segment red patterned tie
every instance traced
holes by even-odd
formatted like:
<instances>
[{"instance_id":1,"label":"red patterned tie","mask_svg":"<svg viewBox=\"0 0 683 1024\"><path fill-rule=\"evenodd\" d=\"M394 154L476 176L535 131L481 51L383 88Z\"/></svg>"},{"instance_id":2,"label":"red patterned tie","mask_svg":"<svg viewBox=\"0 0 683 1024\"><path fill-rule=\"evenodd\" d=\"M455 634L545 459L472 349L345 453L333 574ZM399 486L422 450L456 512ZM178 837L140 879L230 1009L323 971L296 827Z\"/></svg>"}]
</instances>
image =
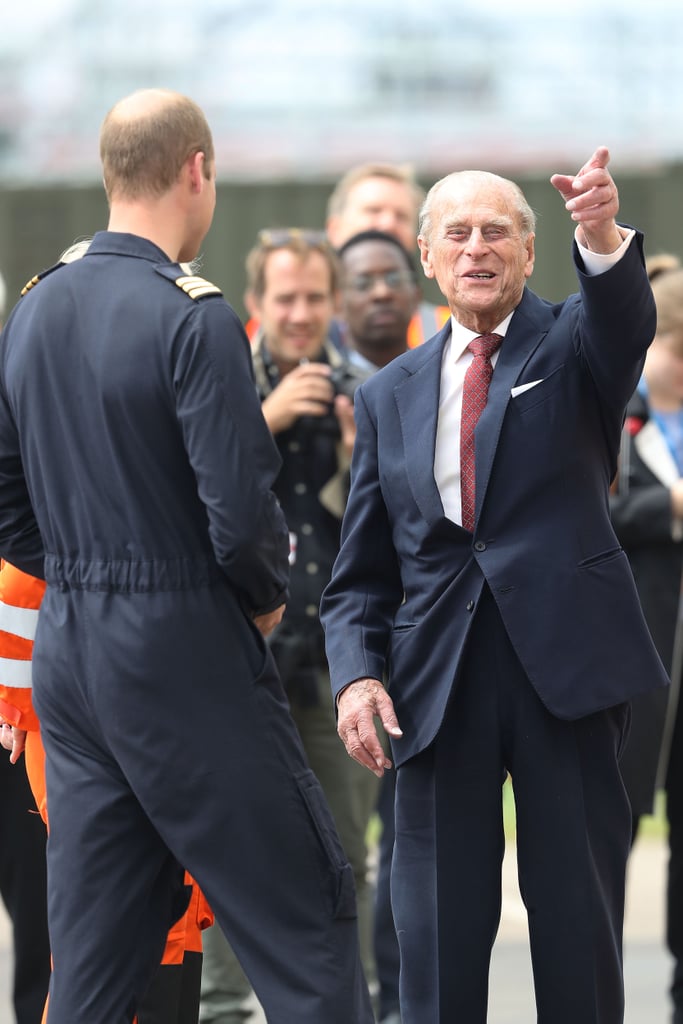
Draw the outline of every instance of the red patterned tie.
<instances>
[{"instance_id":1,"label":"red patterned tie","mask_svg":"<svg viewBox=\"0 0 683 1024\"><path fill-rule=\"evenodd\" d=\"M485 334L472 340L468 346L474 357L464 376L460 444L460 463L461 485L462 527L472 532L474 527L475 499L475 427L486 404L489 387L493 372L491 357L502 341L502 336L495 334Z\"/></svg>"}]
</instances>

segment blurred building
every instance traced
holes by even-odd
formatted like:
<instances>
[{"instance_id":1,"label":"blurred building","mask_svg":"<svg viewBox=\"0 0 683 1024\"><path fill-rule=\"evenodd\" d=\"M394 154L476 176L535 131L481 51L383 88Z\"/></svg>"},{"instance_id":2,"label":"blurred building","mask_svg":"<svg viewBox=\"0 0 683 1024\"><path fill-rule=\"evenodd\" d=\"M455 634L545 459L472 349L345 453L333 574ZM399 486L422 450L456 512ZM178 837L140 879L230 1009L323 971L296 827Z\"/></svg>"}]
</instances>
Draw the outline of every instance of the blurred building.
<instances>
[{"instance_id":1,"label":"blurred building","mask_svg":"<svg viewBox=\"0 0 683 1024\"><path fill-rule=\"evenodd\" d=\"M0 183L94 182L99 176L97 134L104 112L125 93L151 84L174 88L193 96L207 112L216 138L222 180L334 179L352 163L368 159L410 161L424 177L472 164L510 172L538 165L572 168L600 143L609 144L620 165L634 168L683 159L683 5L656 0L644 5L625 5L607 0L598 5L543 6L540 0L478 4L473 0L430 0L404 5L388 0L197 0L192 6L173 0L53 0L30 10L0 13Z\"/></svg>"}]
</instances>

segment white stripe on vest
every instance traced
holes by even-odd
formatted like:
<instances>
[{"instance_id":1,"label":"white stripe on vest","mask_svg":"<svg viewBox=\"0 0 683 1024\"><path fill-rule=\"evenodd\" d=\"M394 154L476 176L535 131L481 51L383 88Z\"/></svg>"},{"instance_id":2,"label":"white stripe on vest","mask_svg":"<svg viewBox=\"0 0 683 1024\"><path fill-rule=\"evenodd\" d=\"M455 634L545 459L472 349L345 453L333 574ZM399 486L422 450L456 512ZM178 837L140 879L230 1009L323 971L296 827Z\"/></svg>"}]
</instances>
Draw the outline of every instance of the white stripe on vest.
<instances>
[{"instance_id":1,"label":"white stripe on vest","mask_svg":"<svg viewBox=\"0 0 683 1024\"><path fill-rule=\"evenodd\" d=\"M32 662L16 659L0 657L0 683L8 688L27 689L32 689Z\"/></svg>"},{"instance_id":2,"label":"white stripe on vest","mask_svg":"<svg viewBox=\"0 0 683 1024\"><path fill-rule=\"evenodd\" d=\"M29 609L7 604L0 600L0 630L30 641L34 640L39 613L39 609Z\"/></svg>"}]
</instances>

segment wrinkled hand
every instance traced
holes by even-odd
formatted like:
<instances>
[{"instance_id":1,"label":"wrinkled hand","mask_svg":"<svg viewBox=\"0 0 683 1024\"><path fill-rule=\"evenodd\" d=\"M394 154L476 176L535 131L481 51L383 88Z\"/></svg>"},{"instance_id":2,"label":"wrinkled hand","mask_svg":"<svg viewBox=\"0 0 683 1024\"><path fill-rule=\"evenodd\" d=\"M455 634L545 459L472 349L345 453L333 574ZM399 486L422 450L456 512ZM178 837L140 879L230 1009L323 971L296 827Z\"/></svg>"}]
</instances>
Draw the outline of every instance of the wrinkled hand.
<instances>
[{"instance_id":1,"label":"wrinkled hand","mask_svg":"<svg viewBox=\"0 0 683 1024\"><path fill-rule=\"evenodd\" d=\"M365 678L352 682L341 693L337 701L338 715L338 732L350 756L373 772L379 779L383 776L385 769L392 767L392 761L387 758L381 745L373 719L375 715L379 717L388 735L394 738L399 738L403 735L394 711L393 703L380 681L370 678Z\"/></svg>"},{"instance_id":2,"label":"wrinkled hand","mask_svg":"<svg viewBox=\"0 0 683 1024\"><path fill-rule=\"evenodd\" d=\"M353 408L353 404L350 398L345 395L337 395L334 401L334 411L340 426L341 436L341 440L345 450L349 457L351 457L356 437L356 427Z\"/></svg>"},{"instance_id":3,"label":"wrinkled hand","mask_svg":"<svg viewBox=\"0 0 683 1024\"><path fill-rule=\"evenodd\" d=\"M15 765L25 748L27 732L13 726L8 723L3 721L0 725L0 745L6 750L10 752L10 762Z\"/></svg>"},{"instance_id":4,"label":"wrinkled hand","mask_svg":"<svg viewBox=\"0 0 683 1024\"><path fill-rule=\"evenodd\" d=\"M329 378L331 370L327 364L311 362L297 366L283 377L281 381L263 402L261 408L271 433L276 434L291 427L297 419L305 415L321 417L328 413L334 398L333 388Z\"/></svg>"},{"instance_id":5,"label":"wrinkled hand","mask_svg":"<svg viewBox=\"0 0 683 1024\"><path fill-rule=\"evenodd\" d=\"M282 619L286 607L284 603L272 612L254 616L254 623L264 637L269 636Z\"/></svg>"},{"instance_id":6,"label":"wrinkled hand","mask_svg":"<svg viewBox=\"0 0 683 1024\"><path fill-rule=\"evenodd\" d=\"M566 208L579 226L579 241L595 253L610 253L615 251L622 242L622 236L617 227L615 219L619 208L619 201L617 188L607 168L610 157L607 147L599 147L576 175L555 174L550 178L551 183L564 198Z\"/></svg>"}]
</instances>

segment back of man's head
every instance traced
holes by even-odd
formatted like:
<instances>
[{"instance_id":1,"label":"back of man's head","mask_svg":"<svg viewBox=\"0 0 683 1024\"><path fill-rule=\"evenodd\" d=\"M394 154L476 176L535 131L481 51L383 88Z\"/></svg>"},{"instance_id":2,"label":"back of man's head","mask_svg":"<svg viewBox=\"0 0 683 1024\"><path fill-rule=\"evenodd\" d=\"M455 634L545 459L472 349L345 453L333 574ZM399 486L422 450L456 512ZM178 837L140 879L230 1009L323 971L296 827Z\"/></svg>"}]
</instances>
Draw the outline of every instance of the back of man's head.
<instances>
[{"instance_id":1,"label":"back of man's head","mask_svg":"<svg viewBox=\"0 0 683 1024\"><path fill-rule=\"evenodd\" d=\"M100 151L105 189L109 200L136 200L147 197L155 198L164 195L177 181L185 161L196 152L205 153L205 174L209 174L214 162L214 148L211 132L203 112L191 99L169 90L147 89L138 91L118 102L105 117L100 134Z\"/></svg>"}]
</instances>

